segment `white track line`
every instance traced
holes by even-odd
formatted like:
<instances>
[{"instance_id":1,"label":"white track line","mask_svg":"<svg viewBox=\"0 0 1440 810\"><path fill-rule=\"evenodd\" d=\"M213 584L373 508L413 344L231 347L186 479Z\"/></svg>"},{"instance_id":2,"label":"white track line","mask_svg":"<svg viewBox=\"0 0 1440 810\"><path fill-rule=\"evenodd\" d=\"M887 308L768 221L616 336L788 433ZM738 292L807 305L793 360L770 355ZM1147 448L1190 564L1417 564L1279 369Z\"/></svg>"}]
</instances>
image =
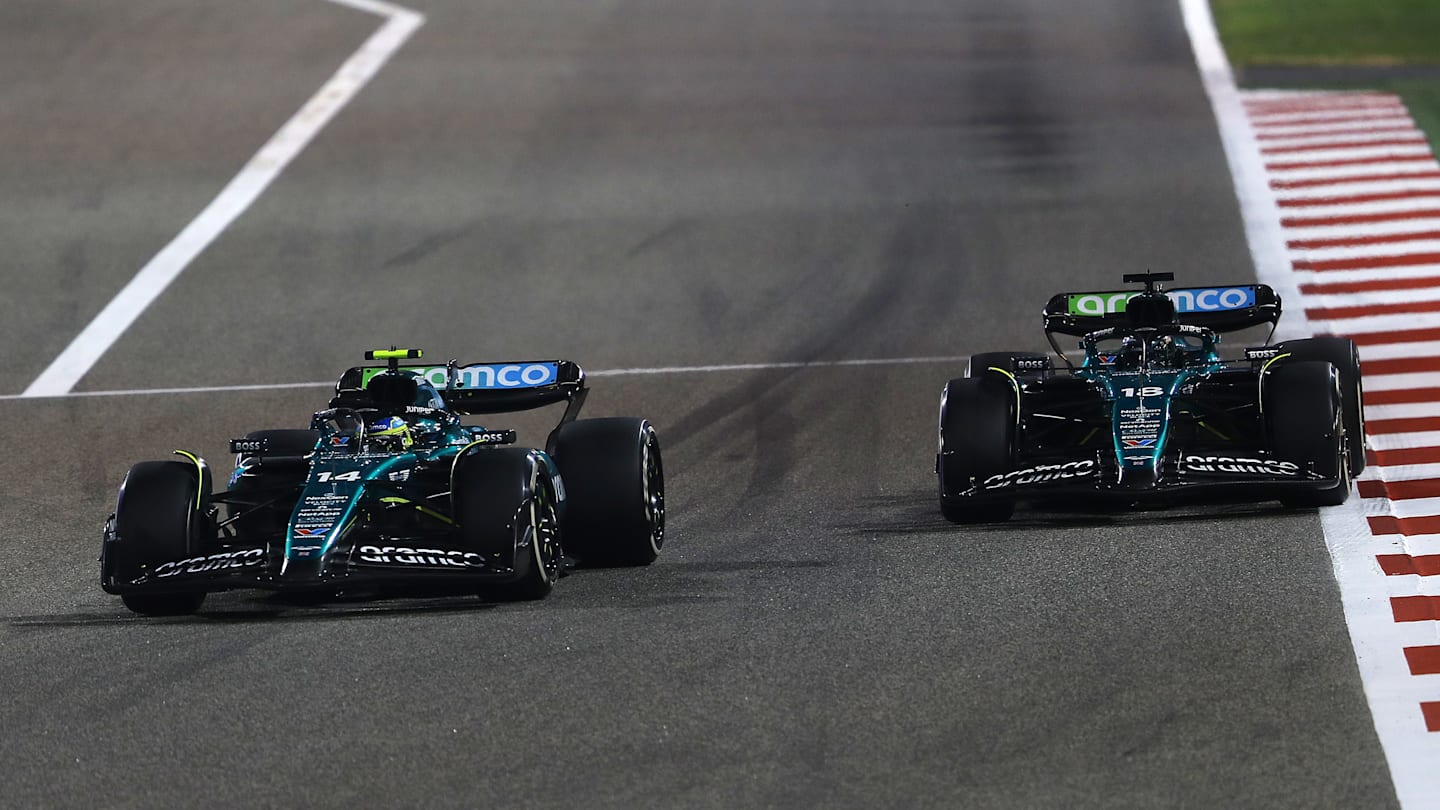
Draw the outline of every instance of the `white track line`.
<instances>
[{"instance_id":1,"label":"white track line","mask_svg":"<svg viewBox=\"0 0 1440 810\"><path fill-rule=\"evenodd\" d=\"M1370 237L1404 236L1440 230L1440 217L1432 218L1384 222L1367 223L1360 225L1306 227L1302 232L1291 232L1287 238L1302 242L1334 238L1363 239Z\"/></svg>"},{"instance_id":2,"label":"white track line","mask_svg":"<svg viewBox=\"0 0 1440 810\"><path fill-rule=\"evenodd\" d=\"M1398 482L1414 480L1426 480L1440 478L1440 464L1423 464L1417 465L1382 466L1368 466L1360 478L1366 480L1378 480L1388 482Z\"/></svg>"},{"instance_id":3,"label":"white track line","mask_svg":"<svg viewBox=\"0 0 1440 810\"><path fill-rule=\"evenodd\" d=\"M1426 192L1424 196L1368 202L1344 202L1285 209L1287 218L1308 221L1333 217L1346 217L1382 214L1402 214L1419 211L1433 211L1440 210L1440 192Z\"/></svg>"},{"instance_id":4,"label":"white track line","mask_svg":"<svg viewBox=\"0 0 1440 810\"><path fill-rule=\"evenodd\" d=\"M705 373L785 369L800 369L854 366L873 366L942 363L963 363L969 360L968 356L943 356L841 360L831 361L806 361L719 365L616 369L586 372L587 376L625 376L663 374Z\"/></svg>"},{"instance_id":5,"label":"white track line","mask_svg":"<svg viewBox=\"0 0 1440 810\"><path fill-rule=\"evenodd\" d=\"M1389 603L1392 585L1380 571L1374 555L1384 540L1373 536L1357 497L1345 505L1321 510L1321 520L1364 690L1400 805L1407 810L1440 807L1440 734L1427 732L1420 704L1436 700L1435 677L1412 677L1401 650L1411 644L1434 644L1440 635L1432 622L1396 623ZM1259 280L1278 289L1287 300L1302 302L1289 263L1279 213L1270 194L1271 175L1266 172L1226 56L1220 44L1207 0L1179 0L1203 84L1213 106L1231 169ZM1395 164L1372 164L1342 172L1331 166L1284 172L1283 178L1357 176L1414 171L1419 167L1434 168L1434 161ZM1266 124L1305 120L1304 97L1296 97L1297 109L1285 108L1286 95L1265 94L1272 102L1250 104L1248 109ZM1404 107L1383 101L1363 114L1396 118ZM1328 118L1333 109L1314 109L1312 118ZM1341 106L1327 101L1315 104L1317 108ZM1413 326L1416 319L1410 318L1401 329Z\"/></svg>"},{"instance_id":6,"label":"white track line","mask_svg":"<svg viewBox=\"0 0 1440 810\"><path fill-rule=\"evenodd\" d=\"M1434 403L1405 403L1386 405L1368 405L1364 408L1366 420L1382 420L1438 416ZM1427 344L1392 344L1396 346L1417 345L1423 346ZM1365 347L1361 347L1362 354Z\"/></svg>"},{"instance_id":7,"label":"white track line","mask_svg":"<svg viewBox=\"0 0 1440 810\"><path fill-rule=\"evenodd\" d=\"M1385 344L1362 346L1358 347L1362 361L1418 357L1431 357L1440 356L1440 341L1429 341L1404 344ZM1426 412L1415 415L1434 416L1440 416L1440 409L1431 404Z\"/></svg>"},{"instance_id":8,"label":"white track line","mask_svg":"<svg viewBox=\"0 0 1440 810\"><path fill-rule=\"evenodd\" d=\"M1414 517L1428 517L1440 514L1440 497L1432 498L1418 498L1394 501L1384 498L1363 499L1363 503L1367 508L1367 514L1390 515L1401 518Z\"/></svg>"},{"instance_id":9,"label":"white track line","mask_svg":"<svg viewBox=\"0 0 1440 810\"><path fill-rule=\"evenodd\" d=\"M1378 243L1322 248L1298 248L1292 250L1296 257L1314 261L1392 256L1401 257L1416 254L1440 253L1440 237L1399 242Z\"/></svg>"},{"instance_id":10,"label":"white track line","mask_svg":"<svg viewBox=\"0 0 1440 810\"><path fill-rule=\"evenodd\" d=\"M1431 286L1417 289L1386 290L1328 294L1309 294L1299 303L1308 309L1360 307L1391 304L1402 304L1410 302L1432 302L1440 299L1440 286ZM1326 271L1319 274L1321 284L1326 277L1344 273L1347 271ZM1332 279L1335 283L1350 280L1342 274Z\"/></svg>"},{"instance_id":11,"label":"white track line","mask_svg":"<svg viewBox=\"0 0 1440 810\"><path fill-rule=\"evenodd\" d=\"M1263 143L1270 143L1275 138L1280 137L1331 134L1346 134L1350 133L1413 129L1416 125L1413 119L1408 114L1386 118L1368 118L1357 120L1320 124L1294 124L1262 126L1257 124L1255 128Z\"/></svg>"},{"instance_id":12,"label":"white track line","mask_svg":"<svg viewBox=\"0 0 1440 810\"><path fill-rule=\"evenodd\" d=\"M587 377L611 377L804 369L819 369L841 367L887 366L954 363L959 366L969 361L969 355L957 356L939 356L859 359L690 366L606 369L585 372ZM54 394L34 395L29 394L0 395L0 401L41 398L72 398L221 393L312 388L333 388L336 383L332 381L310 382L142 389L123 389L99 391L63 392Z\"/></svg>"},{"instance_id":13,"label":"white track line","mask_svg":"<svg viewBox=\"0 0 1440 810\"><path fill-rule=\"evenodd\" d=\"M1307 201L1319 199L1346 198L1370 194L1436 190L1440 188L1440 178L1427 178L1407 179L1378 180L1306 187L1292 190L1286 189L1276 191L1286 201Z\"/></svg>"},{"instance_id":14,"label":"white track line","mask_svg":"<svg viewBox=\"0 0 1440 810\"><path fill-rule=\"evenodd\" d=\"M142 269L20 396L25 397L50 397L66 394L161 294L231 223L235 222L341 109L360 91L424 21L422 14L379 0L327 0L332 3L386 17L386 21L290 119L260 149L210 204L152 259Z\"/></svg>"},{"instance_id":15,"label":"white track line","mask_svg":"<svg viewBox=\"0 0 1440 810\"><path fill-rule=\"evenodd\" d=\"M1357 282L1383 280L1402 280L1440 277L1440 264L1409 267L1376 268L1372 269L1356 270L1295 271L1298 281L1302 284L1312 284L1325 285L1346 282ZM1305 254L1297 254L1297 258L1305 259Z\"/></svg>"},{"instance_id":16,"label":"white track line","mask_svg":"<svg viewBox=\"0 0 1440 810\"><path fill-rule=\"evenodd\" d=\"M1346 319L1338 319L1322 321L1317 318L1310 319L1316 327L1316 335L1338 330L1350 335L1365 333L1404 331L1423 328L1432 328L1440 326L1440 313L1428 318L1409 313L1403 314L1380 315ZM1344 324L1337 328L1331 324ZM1302 300L1298 298L1290 300Z\"/></svg>"},{"instance_id":17,"label":"white track line","mask_svg":"<svg viewBox=\"0 0 1440 810\"><path fill-rule=\"evenodd\" d=\"M1262 143L1262 149L1268 163L1312 163L1323 164L1330 161L1341 160L1380 158L1399 158L1428 157L1430 153L1428 143L1422 137L1409 136L1402 138L1387 137L1380 144L1372 143L1361 145L1344 144L1337 145L1337 140L1350 141L1356 138L1335 139L1327 138L1324 145L1308 144L1298 144L1296 148L1283 143Z\"/></svg>"},{"instance_id":18,"label":"white track line","mask_svg":"<svg viewBox=\"0 0 1440 810\"><path fill-rule=\"evenodd\" d=\"M1377 175L1411 175L1428 172L1433 172L1440 168L1440 164L1433 160L1410 160L1404 161L1367 164L1276 169L1270 172L1271 177L1279 183L1307 180L1318 180L1335 181L1355 177L1367 177ZM1272 161L1276 163L1289 163L1293 161Z\"/></svg>"},{"instance_id":19,"label":"white track line","mask_svg":"<svg viewBox=\"0 0 1440 810\"><path fill-rule=\"evenodd\" d=\"M1355 121L1387 120L1409 114L1403 105L1398 104L1388 108L1374 109L1317 111L1264 114L1251 117L1255 126L1267 129L1274 127L1299 126L1318 126Z\"/></svg>"},{"instance_id":20,"label":"white track line","mask_svg":"<svg viewBox=\"0 0 1440 810\"><path fill-rule=\"evenodd\" d=\"M1421 431L1417 432L1388 434L1367 437L1367 446L1371 449L1378 451L1398 450L1410 448L1425 447L1440 447L1440 431ZM1365 380L1368 387L1369 378Z\"/></svg>"}]
</instances>

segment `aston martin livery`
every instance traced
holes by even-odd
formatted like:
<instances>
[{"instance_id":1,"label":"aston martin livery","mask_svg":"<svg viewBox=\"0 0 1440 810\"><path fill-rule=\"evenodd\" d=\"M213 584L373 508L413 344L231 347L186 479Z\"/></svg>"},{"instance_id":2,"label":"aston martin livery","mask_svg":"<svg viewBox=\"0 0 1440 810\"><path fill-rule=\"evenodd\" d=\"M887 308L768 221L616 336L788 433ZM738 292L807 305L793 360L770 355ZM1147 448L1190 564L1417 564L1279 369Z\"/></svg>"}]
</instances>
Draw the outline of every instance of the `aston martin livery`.
<instances>
[{"instance_id":1,"label":"aston martin livery","mask_svg":"<svg viewBox=\"0 0 1440 810\"><path fill-rule=\"evenodd\" d=\"M1341 504L1349 495L1352 480L1365 466L1362 384L1357 348L1348 338L1321 336L1269 344L1282 311L1279 295L1262 283L1164 290L1159 284L1174 279L1168 272L1125 275L1125 283L1144 283L1144 289L1054 295L1043 311L1044 330L1056 356L1030 352L990 352L972 356L966 376L949 381L941 397L937 467L941 513L959 524L1010 519L1018 502L1081 500L1120 507L1190 501L1279 501L1293 507ZM1269 326L1264 345L1245 349L1242 358L1222 359L1218 349L1223 333ZM1056 334L1079 338L1078 363L1061 350Z\"/></svg>"},{"instance_id":2,"label":"aston martin livery","mask_svg":"<svg viewBox=\"0 0 1440 810\"><path fill-rule=\"evenodd\" d=\"M580 366L565 360L404 366L423 357L418 350L392 349L365 353L385 364L351 368L341 376L327 408L313 414L309 428L258 430L229 442L236 459L226 491L213 492L211 469L198 455L178 450L174 460L140 462L129 470L103 534L101 586L138 614L169 615L195 612L209 592L246 588L325 594L395 588L443 593L471 591L499 600L536 599L547 596L568 560L591 565L646 565L656 559L664 539L664 483L658 439L650 422L636 418L578 419L588 388ZM516 431L468 424L461 417L523 410L563 404L563 414L541 449L517 446Z\"/></svg>"}]
</instances>

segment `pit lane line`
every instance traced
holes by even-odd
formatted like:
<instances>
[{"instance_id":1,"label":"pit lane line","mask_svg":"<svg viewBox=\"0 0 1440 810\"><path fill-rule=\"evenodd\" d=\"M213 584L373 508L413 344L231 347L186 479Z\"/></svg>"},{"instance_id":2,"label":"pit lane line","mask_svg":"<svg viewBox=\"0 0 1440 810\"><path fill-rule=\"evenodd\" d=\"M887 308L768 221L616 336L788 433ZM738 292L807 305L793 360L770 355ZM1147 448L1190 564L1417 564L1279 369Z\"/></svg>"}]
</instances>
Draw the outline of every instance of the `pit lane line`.
<instances>
[{"instance_id":1,"label":"pit lane line","mask_svg":"<svg viewBox=\"0 0 1440 810\"><path fill-rule=\"evenodd\" d=\"M1366 280L1391 280L1415 260L1384 248L1393 238L1429 239L1440 211L1432 189L1411 187L1419 194L1398 200L1337 199L1318 206L1297 202L1292 188L1434 179L1440 171L1427 145L1379 147L1352 134L1369 118L1375 127L1393 130L1398 119L1409 117L1401 100L1392 94L1238 90L1205 0L1179 0L1202 80L1214 109L1234 181L1259 279L1299 305L1286 313L1297 316L1285 338L1323 331L1346 334L1408 362L1423 356L1405 351L1440 341L1440 316L1425 312L1398 314L1390 295L1315 295L1317 286ZM1436 598L1435 532L1440 528L1440 490L1430 473L1440 460L1440 434L1427 429L1440 381L1434 372L1366 377L1366 411L1425 403L1416 429L1405 422L1397 432L1370 438L1372 464L1361 479L1360 494L1341 505L1320 510L1323 532L1336 577L1362 683L1399 803L1408 810L1440 807L1440 685L1440 602ZM1306 255L1307 241L1371 247L1363 268ZM1314 146L1277 153L1277 143L1305 144L1296 138L1312 125L1330 150ZM1401 498L1390 498L1389 481L1410 478ZM1329 197L1356 197L1364 193L1336 189ZM1412 290L1405 295L1410 302L1433 297ZM1348 127L1352 137L1328 130L1338 124ZM1374 368L1373 350L1362 349ZM1432 267L1414 275L1434 276Z\"/></svg>"},{"instance_id":2,"label":"pit lane line","mask_svg":"<svg viewBox=\"0 0 1440 810\"><path fill-rule=\"evenodd\" d=\"M969 362L969 355L886 358L847 359L828 361L799 361L691 366L641 367L585 371L587 377L613 377L781 370L800 370L845 367L889 366L950 363L962 366ZM337 384L332 381L141 389L129 389L94 391L66 391L54 393L0 395L0 401L28 399L50 399L241 392L313 388L332 388Z\"/></svg>"},{"instance_id":3,"label":"pit lane line","mask_svg":"<svg viewBox=\"0 0 1440 810\"><path fill-rule=\"evenodd\" d=\"M386 22L367 39L320 89L274 134L217 195L176 237L155 255L21 395L25 398L67 395L74 386L175 279L256 200L341 109L345 107L424 22L423 14L382 0L326 0L332 3L386 18Z\"/></svg>"}]
</instances>

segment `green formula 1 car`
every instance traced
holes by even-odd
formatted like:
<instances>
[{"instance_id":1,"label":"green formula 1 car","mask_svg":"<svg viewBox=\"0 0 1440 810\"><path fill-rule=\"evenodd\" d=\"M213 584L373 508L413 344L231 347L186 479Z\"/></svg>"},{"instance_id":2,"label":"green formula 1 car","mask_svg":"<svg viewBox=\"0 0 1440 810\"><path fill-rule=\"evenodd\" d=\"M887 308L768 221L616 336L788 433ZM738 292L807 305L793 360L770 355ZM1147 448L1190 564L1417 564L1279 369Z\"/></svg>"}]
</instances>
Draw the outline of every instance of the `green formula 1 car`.
<instances>
[{"instance_id":1,"label":"green formula 1 car","mask_svg":"<svg viewBox=\"0 0 1440 810\"><path fill-rule=\"evenodd\" d=\"M230 441L236 460L227 491L213 493L210 469L200 457L179 450L177 460L140 462L129 470L103 534L101 586L138 614L159 615L192 614L210 592L246 588L321 594L402 587L446 593L470 590L500 601L545 598L569 559L597 566L646 565L656 559L665 537L664 479L658 440L651 423L639 418L577 419L587 392L584 372L570 361L403 365L422 356L416 349L366 352L366 359L386 363L347 369L326 409L314 414L309 429L260 430ZM516 446L515 431L463 424L461 416L512 412L562 403L566 409L543 449Z\"/></svg>"},{"instance_id":2,"label":"green formula 1 car","mask_svg":"<svg viewBox=\"0 0 1440 810\"><path fill-rule=\"evenodd\" d=\"M1360 364L1355 344L1344 337L1322 336L1247 348L1243 359L1223 360L1216 349L1224 333L1278 323L1282 302L1269 286L1256 284L1161 290L1171 273L1126 275L1126 283L1144 283L1144 291L1062 293L1052 298L1043 312L1045 332L1063 368L1043 353L989 352L972 356L967 376L950 380L941 397L937 467L941 513L956 523L981 523L1009 519L1017 503L1079 502L1120 507L1193 501L1261 501L1273 498L1296 508L1343 503L1366 462ZM1082 356L1073 363L1055 342L1055 334L1079 337Z\"/></svg>"}]
</instances>

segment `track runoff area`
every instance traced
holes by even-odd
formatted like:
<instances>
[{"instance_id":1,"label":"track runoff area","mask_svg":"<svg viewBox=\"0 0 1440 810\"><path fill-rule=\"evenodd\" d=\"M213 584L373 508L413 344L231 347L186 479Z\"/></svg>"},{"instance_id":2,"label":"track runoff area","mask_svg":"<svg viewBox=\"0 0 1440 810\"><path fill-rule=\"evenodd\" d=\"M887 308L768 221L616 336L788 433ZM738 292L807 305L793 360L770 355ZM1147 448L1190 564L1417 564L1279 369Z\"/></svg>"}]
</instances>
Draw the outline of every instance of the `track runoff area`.
<instances>
[{"instance_id":1,"label":"track runoff area","mask_svg":"<svg viewBox=\"0 0 1440 810\"><path fill-rule=\"evenodd\" d=\"M1358 344L1362 362L1369 467L1357 483L1359 497L1320 512L1367 698L1399 798L1404 808L1440 807L1440 602L1440 164L1399 97L1377 92L1237 91L1205 0L1180 0L1200 71L1217 116L1260 279L1284 293L1292 329L1348 336Z\"/></svg>"}]
</instances>

